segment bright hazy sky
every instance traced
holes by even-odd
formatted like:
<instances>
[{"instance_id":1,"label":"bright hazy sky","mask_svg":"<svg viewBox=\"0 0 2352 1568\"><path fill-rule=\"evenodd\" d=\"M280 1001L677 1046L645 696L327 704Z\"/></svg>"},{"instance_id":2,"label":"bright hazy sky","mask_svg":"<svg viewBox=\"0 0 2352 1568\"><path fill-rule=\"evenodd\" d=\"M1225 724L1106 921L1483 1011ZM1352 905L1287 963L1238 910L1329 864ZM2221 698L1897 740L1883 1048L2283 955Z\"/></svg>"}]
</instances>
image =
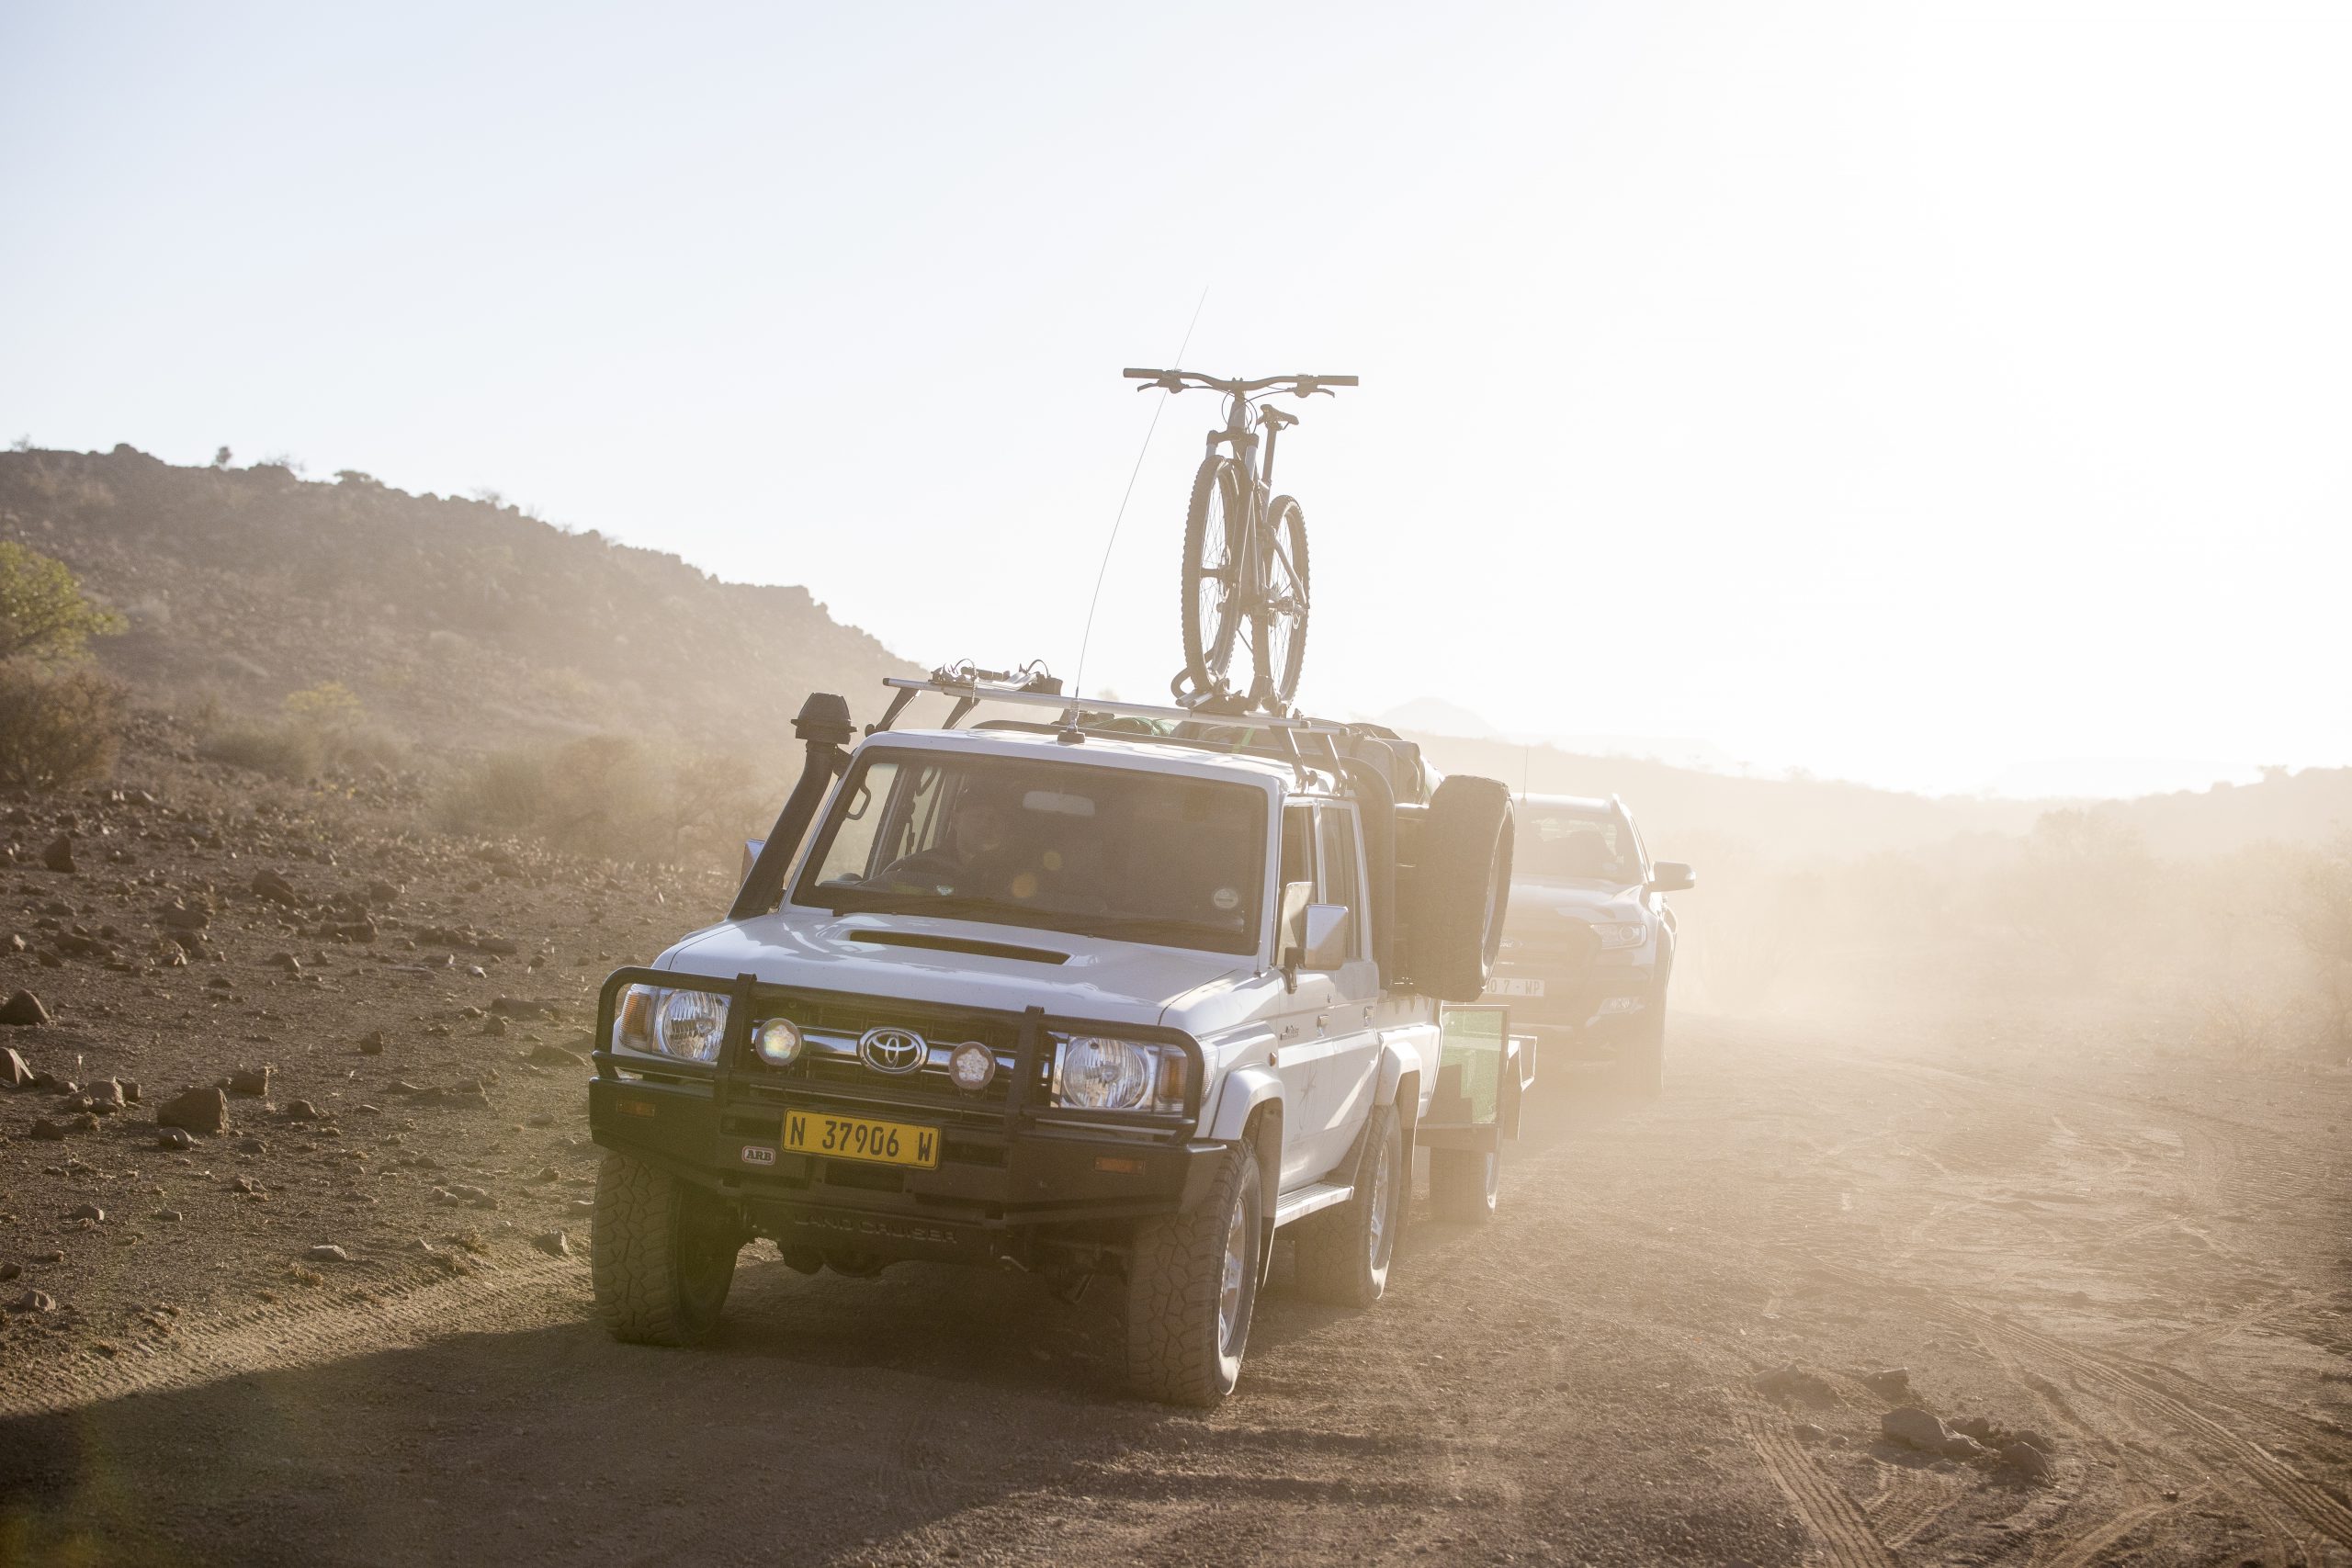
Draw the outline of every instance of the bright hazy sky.
<instances>
[{"instance_id":1,"label":"bright hazy sky","mask_svg":"<svg viewBox=\"0 0 2352 1568\"><path fill-rule=\"evenodd\" d=\"M1046 659L1069 676L1105 539L1152 410L1116 373L1170 356L1206 288L1187 364L1225 373L1357 372L1363 389L1303 408L1278 476L1307 509L1317 596L1304 695L1319 711L1364 714L1436 695L1511 731L1700 738L1740 761L1932 790L2173 787L2264 762L2352 763L2352 8L2341 6L95 6L16 2L0 8L0 437L204 462L220 444L448 494L492 486L556 521L669 550L728 578L798 583L913 660ZM1152 698L1175 668L1180 515L1211 399L1169 402L1112 559L1085 683Z\"/></svg>"}]
</instances>

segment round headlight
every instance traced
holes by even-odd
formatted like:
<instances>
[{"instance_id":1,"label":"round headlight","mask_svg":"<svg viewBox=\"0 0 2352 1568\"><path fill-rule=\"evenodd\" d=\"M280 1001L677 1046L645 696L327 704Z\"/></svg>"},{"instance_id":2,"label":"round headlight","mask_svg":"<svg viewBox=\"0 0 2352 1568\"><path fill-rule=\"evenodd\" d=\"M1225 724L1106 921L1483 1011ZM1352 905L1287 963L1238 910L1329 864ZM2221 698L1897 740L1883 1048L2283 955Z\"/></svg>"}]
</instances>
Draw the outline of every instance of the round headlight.
<instances>
[{"instance_id":1,"label":"round headlight","mask_svg":"<svg viewBox=\"0 0 2352 1568\"><path fill-rule=\"evenodd\" d=\"M802 1048L803 1039L797 1026L788 1019L775 1018L763 1021L756 1027L753 1037L757 1054L765 1063L780 1066L788 1066L797 1059Z\"/></svg>"},{"instance_id":2,"label":"round headlight","mask_svg":"<svg viewBox=\"0 0 2352 1568\"><path fill-rule=\"evenodd\" d=\"M1153 1066L1148 1054L1131 1043L1105 1037L1077 1036L1065 1044L1060 1066L1059 1099L1064 1105L1102 1110L1133 1110L1149 1103Z\"/></svg>"},{"instance_id":3,"label":"round headlight","mask_svg":"<svg viewBox=\"0 0 2352 1568\"><path fill-rule=\"evenodd\" d=\"M669 1055L697 1061L710 1061L716 1056L723 1035L727 1007L726 998L707 991L680 989L672 992L657 1016L657 1040L661 1049Z\"/></svg>"},{"instance_id":4,"label":"round headlight","mask_svg":"<svg viewBox=\"0 0 2352 1568\"><path fill-rule=\"evenodd\" d=\"M976 1042L966 1042L956 1046L950 1054L949 1067L951 1078L958 1089L967 1093L978 1093L990 1083L997 1070L997 1059L993 1049Z\"/></svg>"}]
</instances>

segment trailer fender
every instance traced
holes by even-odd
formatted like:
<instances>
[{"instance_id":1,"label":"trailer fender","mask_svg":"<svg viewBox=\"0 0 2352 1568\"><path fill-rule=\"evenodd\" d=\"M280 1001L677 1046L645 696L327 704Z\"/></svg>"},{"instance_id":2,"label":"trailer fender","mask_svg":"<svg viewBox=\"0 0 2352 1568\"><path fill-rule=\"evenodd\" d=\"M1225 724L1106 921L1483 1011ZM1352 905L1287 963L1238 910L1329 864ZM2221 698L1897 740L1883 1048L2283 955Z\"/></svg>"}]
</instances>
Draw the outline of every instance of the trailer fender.
<instances>
[{"instance_id":1,"label":"trailer fender","mask_svg":"<svg viewBox=\"0 0 2352 1568\"><path fill-rule=\"evenodd\" d=\"M1425 1100L1435 1087L1439 1032L1434 1026L1418 1025L1383 1031L1379 1081L1375 1103L1391 1103L1402 1079L1408 1075L1419 1075L1417 1100Z\"/></svg>"}]
</instances>

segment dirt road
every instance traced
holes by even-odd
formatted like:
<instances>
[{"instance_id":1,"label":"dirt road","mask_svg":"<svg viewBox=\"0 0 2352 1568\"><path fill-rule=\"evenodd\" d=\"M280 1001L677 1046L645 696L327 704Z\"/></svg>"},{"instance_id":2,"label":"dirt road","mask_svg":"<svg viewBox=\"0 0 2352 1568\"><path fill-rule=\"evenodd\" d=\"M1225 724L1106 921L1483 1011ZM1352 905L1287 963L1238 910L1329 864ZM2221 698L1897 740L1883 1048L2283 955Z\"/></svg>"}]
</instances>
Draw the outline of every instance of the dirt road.
<instances>
[{"instance_id":1,"label":"dirt road","mask_svg":"<svg viewBox=\"0 0 2352 1568\"><path fill-rule=\"evenodd\" d=\"M720 1342L700 1353L618 1348L588 1323L586 1268L500 1242L481 1272L360 1300L285 1302L182 1325L166 1348L14 1367L0 1392L0 1562L1484 1562L2352 1563L2352 1085L2344 1074L2223 1066L2091 1030L1973 1031L1965 1043L1698 1021L1679 1031L1667 1100L1633 1106L1555 1069L1492 1227L1467 1231L1416 1217L1386 1300L1362 1315L1309 1306L1276 1284L1263 1302L1241 1393L1211 1416L1165 1411L1119 1395L1111 1292L1067 1306L1028 1280L903 1267L870 1282L793 1274L763 1245L747 1257ZM1881 1415L1906 1403L2041 1434L2056 1456L2049 1476L1924 1455L1880 1438ZM1863 1382L1900 1367L1907 1393Z\"/></svg>"}]
</instances>

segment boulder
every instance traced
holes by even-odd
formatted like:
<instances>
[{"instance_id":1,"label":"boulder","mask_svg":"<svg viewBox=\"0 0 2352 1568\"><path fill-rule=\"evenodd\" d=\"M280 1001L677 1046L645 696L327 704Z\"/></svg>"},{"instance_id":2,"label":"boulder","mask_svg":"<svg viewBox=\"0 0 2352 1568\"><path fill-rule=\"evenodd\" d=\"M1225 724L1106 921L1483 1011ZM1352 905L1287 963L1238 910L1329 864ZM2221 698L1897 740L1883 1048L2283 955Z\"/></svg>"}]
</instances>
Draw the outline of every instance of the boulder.
<instances>
[{"instance_id":1,"label":"boulder","mask_svg":"<svg viewBox=\"0 0 2352 1568\"><path fill-rule=\"evenodd\" d=\"M233 1094L248 1098L266 1099L268 1093L272 1068L266 1066L257 1068L240 1068L233 1072L226 1081L225 1087Z\"/></svg>"},{"instance_id":2,"label":"boulder","mask_svg":"<svg viewBox=\"0 0 2352 1568\"><path fill-rule=\"evenodd\" d=\"M1937 1416L1916 1406L1901 1406L1882 1416L1882 1432L1892 1440L1925 1452L1941 1453L1953 1435Z\"/></svg>"},{"instance_id":3,"label":"boulder","mask_svg":"<svg viewBox=\"0 0 2352 1568\"><path fill-rule=\"evenodd\" d=\"M2029 1479L2039 1479L2047 1476L2052 1469L2052 1463L2048 1455L2032 1444L2020 1440L2015 1440L2002 1446L1998 1452L2004 1463Z\"/></svg>"},{"instance_id":4,"label":"boulder","mask_svg":"<svg viewBox=\"0 0 2352 1568\"><path fill-rule=\"evenodd\" d=\"M61 834L42 851L41 863L49 871L73 875L76 870L72 834Z\"/></svg>"},{"instance_id":5,"label":"boulder","mask_svg":"<svg viewBox=\"0 0 2352 1568\"><path fill-rule=\"evenodd\" d=\"M21 1027L37 1027L51 1022L51 1015L35 995L28 990L18 989L8 996L5 1002L0 1002L0 1025Z\"/></svg>"},{"instance_id":6,"label":"boulder","mask_svg":"<svg viewBox=\"0 0 2352 1568\"><path fill-rule=\"evenodd\" d=\"M164 1103L157 1112L158 1126L165 1128L180 1128L195 1134L217 1134L225 1131L228 1125L227 1096L218 1088L188 1089Z\"/></svg>"},{"instance_id":7,"label":"boulder","mask_svg":"<svg viewBox=\"0 0 2352 1568\"><path fill-rule=\"evenodd\" d=\"M1902 1399L1909 1396L1908 1369L1895 1368L1879 1371L1866 1375L1860 1380L1873 1392L1887 1399Z\"/></svg>"},{"instance_id":8,"label":"boulder","mask_svg":"<svg viewBox=\"0 0 2352 1568\"><path fill-rule=\"evenodd\" d=\"M300 905L301 901L300 895L288 879L275 870L265 868L255 874L250 885L251 892L266 900L291 907Z\"/></svg>"},{"instance_id":9,"label":"boulder","mask_svg":"<svg viewBox=\"0 0 2352 1568\"><path fill-rule=\"evenodd\" d=\"M157 1145L164 1149L186 1150L193 1147L194 1140L187 1130L173 1125L158 1129Z\"/></svg>"}]
</instances>

